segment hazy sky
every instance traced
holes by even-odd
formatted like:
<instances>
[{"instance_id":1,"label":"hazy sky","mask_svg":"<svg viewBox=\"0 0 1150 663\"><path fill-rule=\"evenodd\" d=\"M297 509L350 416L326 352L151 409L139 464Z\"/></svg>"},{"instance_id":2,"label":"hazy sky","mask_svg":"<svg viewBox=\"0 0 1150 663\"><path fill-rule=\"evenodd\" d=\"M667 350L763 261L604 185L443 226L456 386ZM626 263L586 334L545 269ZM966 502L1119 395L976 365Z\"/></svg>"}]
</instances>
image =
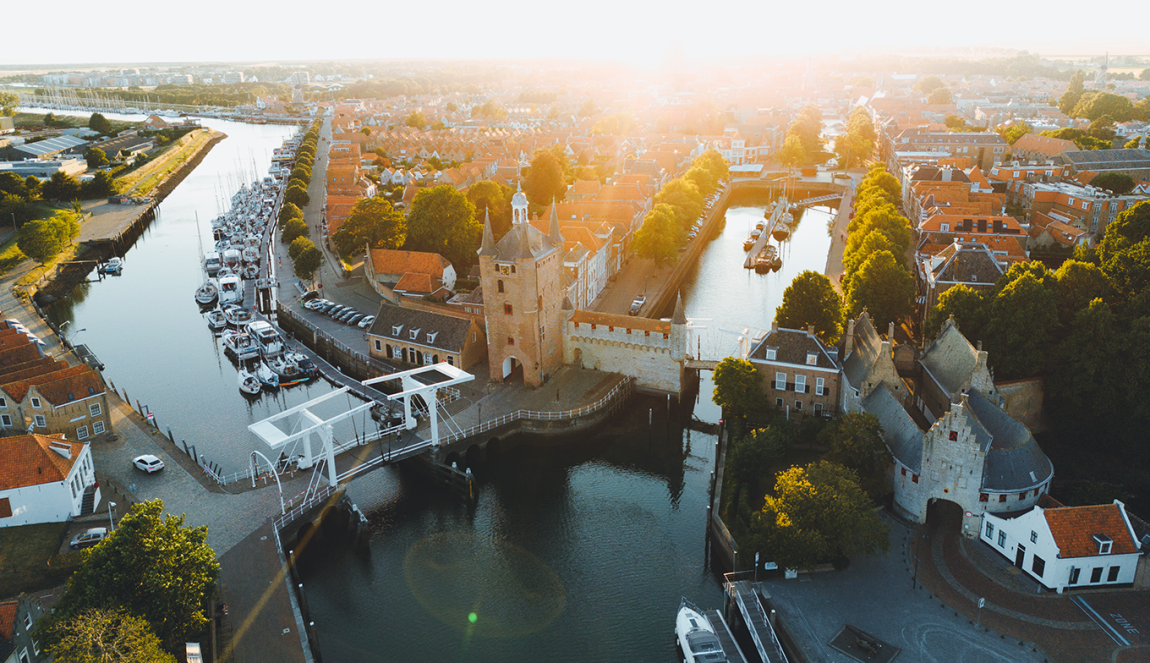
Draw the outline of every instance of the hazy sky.
<instances>
[{"instance_id":1,"label":"hazy sky","mask_svg":"<svg viewBox=\"0 0 1150 663\"><path fill-rule=\"evenodd\" d=\"M905 51L909 49L972 47L1022 48L1047 54L1150 54L1150 34L1146 29L1146 5L1140 0L1113 0L1103 6L1115 21L1092 15L1089 30L1057 4L970 0L961 4L916 0L772 2L768 0L667 3L600 0L569 2L523 0L395 2L354 0L306 3L276 3L245 0L203 0L179 3L132 0L93 3L88 0L53 0L49 3L13 2L4 8L5 46L0 52L0 64L111 62L242 61L366 58L519 58L552 57L619 60L646 65L657 65L670 44L679 44L689 62L753 54L802 57L837 51Z\"/></svg>"}]
</instances>

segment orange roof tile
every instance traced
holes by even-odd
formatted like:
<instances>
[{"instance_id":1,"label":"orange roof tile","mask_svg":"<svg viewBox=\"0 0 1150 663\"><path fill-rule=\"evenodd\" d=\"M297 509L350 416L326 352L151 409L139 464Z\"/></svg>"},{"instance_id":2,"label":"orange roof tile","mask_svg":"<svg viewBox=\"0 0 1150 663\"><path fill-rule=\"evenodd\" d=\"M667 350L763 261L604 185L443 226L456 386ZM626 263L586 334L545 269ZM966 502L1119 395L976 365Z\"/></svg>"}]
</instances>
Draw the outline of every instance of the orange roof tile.
<instances>
[{"instance_id":1,"label":"orange roof tile","mask_svg":"<svg viewBox=\"0 0 1150 663\"><path fill-rule=\"evenodd\" d=\"M432 281L430 275L423 273L416 273L408 272L403 275L394 286L393 290L417 293L430 293L433 289Z\"/></svg>"},{"instance_id":2,"label":"orange roof tile","mask_svg":"<svg viewBox=\"0 0 1150 663\"><path fill-rule=\"evenodd\" d=\"M1107 535L1113 542L1110 554L1127 554L1137 552L1137 547L1127 527L1121 511L1117 504L1086 506L1045 509L1043 513L1063 559L1069 558L1095 556L1099 553L1099 545L1093 538L1095 534Z\"/></svg>"},{"instance_id":3,"label":"orange roof tile","mask_svg":"<svg viewBox=\"0 0 1150 663\"><path fill-rule=\"evenodd\" d=\"M572 316L571 321L578 324L586 324L661 333L670 333L670 321L614 314L610 314L591 311L577 310Z\"/></svg>"},{"instance_id":4,"label":"orange roof tile","mask_svg":"<svg viewBox=\"0 0 1150 663\"><path fill-rule=\"evenodd\" d=\"M375 274L384 274L401 275L409 273L426 274L441 281L445 269L451 265L449 261L438 253L380 249L371 249L372 268Z\"/></svg>"},{"instance_id":5,"label":"orange roof tile","mask_svg":"<svg viewBox=\"0 0 1150 663\"><path fill-rule=\"evenodd\" d=\"M0 490L7 490L62 481L66 479L85 444L68 441L61 436L47 436L34 434L0 438L0 456L6 460L0 467ZM72 458L68 458L50 449L54 446L68 450Z\"/></svg>"},{"instance_id":6,"label":"orange roof tile","mask_svg":"<svg viewBox=\"0 0 1150 663\"><path fill-rule=\"evenodd\" d=\"M15 621L18 605L18 600L14 599L0 603L0 639L11 642L13 638L15 625Z\"/></svg>"},{"instance_id":7,"label":"orange roof tile","mask_svg":"<svg viewBox=\"0 0 1150 663\"><path fill-rule=\"evenodd\" d=\"M89 366L84 365L76 368L88 369L66 375L67 369L49 375L61 375L60 379L45 382L36 386L36 390L46 399L55 406L59 406L95 395L103 393L105 389L97 372Z\"/></svg>"},{"instance_id":8,"label":"orange roof tile","mask_svg":"<svg viewBox=\"0 0 1150 663\"><path fill-rule=\"evenodd\" d=\"M49 383L70 378L94 370L85 364L59 370L1 384L0 389L6 393L16 402L23 401L29 389L33 386L45 385ZM53 404L58 405L62 403L49 399ZM56 392L52 391L53 396L59 396ZM43 395L48 399L48 394Z\"/></svg>"}]
</instances>

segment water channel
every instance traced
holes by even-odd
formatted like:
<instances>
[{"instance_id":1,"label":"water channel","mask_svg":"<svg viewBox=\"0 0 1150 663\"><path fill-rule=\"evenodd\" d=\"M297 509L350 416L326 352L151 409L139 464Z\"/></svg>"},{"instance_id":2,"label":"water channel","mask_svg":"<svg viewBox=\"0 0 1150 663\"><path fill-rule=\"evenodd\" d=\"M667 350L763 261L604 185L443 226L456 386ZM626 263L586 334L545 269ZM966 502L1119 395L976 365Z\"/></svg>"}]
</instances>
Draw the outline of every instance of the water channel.
<instances>
[{"instance_id":1,"label":"water channel","mask_svg":"<svg viewBox=\"0 0 1150 663\"><path fill-rule=\"evenodd\" d=\"M638 397L625 413L592 434L563 439L513 441L476 470L482 484L477 506L468 507L394 468L374 472L352 483L349 495L369 515L372 538L365 549L355 550L340 536L316 537L302 556L300 571L325 662L425 660L676 661L672 620L682 595L705 607L722 605L721 578L706 549L705 516L715 437L671 424L681 418L660 399ZM161 205L155 220L126 255L124 276L81 285L48 310L53 322L71 321L67 329L73 341L87 344L107 366L106 376L152 409L161 423L221 465L241 470L254 443L245 425L332 389L322 381L249 402L236 389L235 372L191 297L201 278L198 235L209 236L209 221L240 180L265 169L269 155L290 129L207 120L203 123L229 135ZM741 329L767 330L787 284L804 269L823 270L829 245L827 209L806 211L782 253L781 271L763 276L742 268L742 242L766 207L742 206L727 210L725 224L682 287L688 316L726 336L733 351ZM704 378L693 413L704 421L717 422L719 411L710 401L711 384Z\"/></svg>"}]
</instances>

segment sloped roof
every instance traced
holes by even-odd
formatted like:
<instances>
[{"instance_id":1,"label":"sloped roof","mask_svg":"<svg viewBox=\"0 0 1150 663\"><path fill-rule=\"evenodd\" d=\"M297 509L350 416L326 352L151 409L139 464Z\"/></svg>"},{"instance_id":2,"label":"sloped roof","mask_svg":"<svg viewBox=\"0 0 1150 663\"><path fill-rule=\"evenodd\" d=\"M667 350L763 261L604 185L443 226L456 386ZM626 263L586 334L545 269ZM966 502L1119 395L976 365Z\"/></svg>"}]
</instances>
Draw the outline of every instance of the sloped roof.
<instances>
[{"instance_id":1,"label":"sloped roof","mask_svg":"<svg viewBox=\"0 0 1150 663\"><path fill-rule=\"evenodd\" d=\"M1023 151L1039 153L1049 156L1056 156L1070 150L1078 150L1077 146L1073 141L1028 133L1017 140L1011 147L1012 151Z\"/></svg>"},{"instance_id":2,"label":"sloped roof","mask_svg":"<svg viewBox=\"0 0 1150 663\"><path fill-rule=\"evenodd\" d=\"M416 293L430 293L439 288L433 288L432 281L430 275L421 273L404 273L394 286L394 290Z\"/></svg>"},{"instance_id":3,"label":"sloped roof","mask_svg":"<svg viewBox=\"0 0 1150 663\"><path fill-rule=\"evenodd\" d=\"M979 392L971 390L965 397L965 412L982 449L987 452L982 483L983 488L996 491L1020 491L1030 489L1047 481L1053 474L1053 465L1028 429L995 405L986 400Z\"/></svg>"},{"instance_id":4,"label":"sloped roof","mask_svg":"<svg viewBox=\"0 0 1150 663\"><path fill-rule=\"evenodd\" d=\"M1100 548L1094 538L1095 534L1105 535L1112 540L1111 554L1128 554L1138 552L1138 548L1127 527L1121 508L1117 504L1053 508L1045 509L1043 513L1062 558L1072 558L1097 556Z\"/></svg>"},{"instance_id":5,"label":"sloped roof","mask_svg":"<svg viewBox=\"0 0 1150 663\"><path fill-rule=\"evenodd\" d=\"M948 319L943 325L935 339L926 347L919 361L945 393L952 395L959 391L969 378L977 363L977 351L957 328L952 319Z\"/></svg>"},{"instance_id":6,"label":"sloped roof","mask_svg":"<svg viewBox=\"0 0 1150 663\"><path fill-rule=\"evenodd\" d=\"M5 383L0 385L0 390L7 394L16 402L22 402L31 386L37 386L43 395L54 405L60 405L73 399L60 401L52 399L66 398L67 391L62 396L56 387L47 386L54 382L61 381L64 388L74 386L68 379L88 373L95 370L86 365L78 365L59 370ZM86 396L88 396L86 387L91 385L86 382L82 385L77 385ZM43 387L47 387L48 391L44 392ZM71 393L76 394L74 388Z\"/></svg>"},{"instance_id":7,"label":"sloped roof","mask_svg":"<svg viewBox=\"0 0 1150 663\"><path fill-rule=\"evenodd\" d=\"M872 324L868 313L864 311L857 320L854 329L854 346L852 352L845 359L843 363L844 375L851 386L857 388L879 358L879 353L882 341Z\"/></svg>"},{"instance_id":8,"label":"sloped roof","mask_svg":"<svg viewBox=\"0 0 1150 663\"><path fill-rule=\"evenodd\" d=\"M370 255L372 262L372 267L375 274L403 275L409 273L425 274L438 279L442 279L444 270L452 264L439 253L379 249L372 249Z\"/></svg>"},{"instance_id":9,"label":"sloped roof","mask_svg":"<svg viewBox=\"0 0 1150 663\"><path fill-rule=\"evenodd\" d=\"M780 328L771 331L763 338L750 354L749 358L766 361L766 350L771 347L776 348L776 359L769 361L774 361L801 366L808 366L807 361L808 353L815 353L817 358L815 366L819 368L838 369L838 364L830 355L826 347L813 335L804 330L799 330Z\"/></svg>"},{"instance_id":10,"label":"sloped roof","mask_svg":"<svg viewBox=\"0 0 1150 663\"><path fill-rule=\"evenodd\" d=\"M890 391L886 383L880 383L863 401L864 410L878 419L887 445L896 459L915 473L921 473L923 432L903 406Z\"/></svg>"},{"instance_id":11,"label":"sloped roof","mask_svg":"<svg viewBox=\"0 0 1150 663\"><path fill-rule=\"evenodd\" d=\"M427 311L412 309L384 304L369 329L367 334L404 343L414 343L451 352L460 352L464 346L471 323L470 318L460 318ZM411 338L409 333L414 330L420 331L415 339ZM394 332L396 325L400 327L398 335Z\"/></svg>"},{"instance_id":12,"label":"sloped roof","mask_svg":"<svg viewBox=\"0 0 1150 663\"><path fill-rule=\"evenodd\" d=\"M4 457L4 463L0 464L0 490L8 490L25 487L65 481L84 447L83 443L64 440L62 434L58 437L33 434L0 438L0 457ZM70 459L51 449L52 445L67 450L71 455Z\"/></svg>"},{"instance_id":13,"label":"sloped roof","mask_svg":"<svg viewBox=\"0 0 1150 663\"><path fill-rule=\"evenodd\" d=\"M60 376L56 379L36 385L37 391L47 400L55 406L60 406L75 401L84 399L104 392L105 390L97 372L89 366L81 365L74 368L87 369L70 373L69 368L49 375L54 376Z\"/></svg>"},{"instance_id":14,"label":"sloped roof","mask_svg":"<svg viewBox=\"0 0 1150 663\"><path fill-rule=\"evenodd\" d=\"M494 260L511 260L531 258L538 259L562 247L556 247L551 244L546 235L529 224L523 223L515 223L507 233L500 239L495 248Z\"/></svg>"},{"instance_id":15,"label":"sloped roof","mask_svg":"<svg viewBox=\"0 0 1150 663\"><path fill-rule=\"evenodd\" d=\"M947 282L989 284L994 284L1003 273L1003 269L994 255L983 245L974 243L970 244L953 243L940 251L935 257L943 259L932 270L935 280Z\"/></svg>"},{"instance_id":16,"label":"sloped roof","mask_svg":"<svg viewBox=\"0 0 1150 663\"><path fill-rule=\"evenodd\" d=\"M37 157L47 155L85 145L88 141L73 136L65 135L61 135L41 141L14 146L16 150Z\"/></svg>"},{"instance_id":17,"label":"sloped roof","mask_svg":"<svg viewBox=\"0 0 1150 663\"><path fill-rule=\"evenodd\" d=\"M13 639L15 624L15 619L18 606L18 600L16 599L0 602L0 640L9 641Z\"/></svg>"}]
</instances>

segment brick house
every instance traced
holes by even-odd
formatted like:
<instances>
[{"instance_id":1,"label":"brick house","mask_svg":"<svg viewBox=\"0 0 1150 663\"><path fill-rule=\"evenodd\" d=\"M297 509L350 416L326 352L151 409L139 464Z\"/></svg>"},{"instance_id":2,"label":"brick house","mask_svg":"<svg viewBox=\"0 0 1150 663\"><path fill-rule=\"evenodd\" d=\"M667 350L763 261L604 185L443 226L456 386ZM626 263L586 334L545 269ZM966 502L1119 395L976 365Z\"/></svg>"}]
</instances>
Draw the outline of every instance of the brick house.
<instances>
[{"instance_id":1,"label":"brick house","mask_svg":"<svg viewBox=\"0 0 1150 663\"><path fill-rule=\"evenodd\" d=\"M840 385L840 368L837 348L828 348L811 331L780 328L774 323L771 330L748 356L748 360L763 376L762 388L764 393L777 407L791 411L798 415L835 416L837 409Z\"/></svg>"},{"instance_id":2,"label":"brick house","mask_svg":"<svg viewBox=\"0 0 1150 663\"><path fill-rule=\"evenodd\" d=\"M382 359L414 365L431 365L444 362L461 369L467 369L483 358L487 341L482 327L471 317L458 317L427 311L383 304L367 333L369 351L372 356Z\"/></svg>"}]
</instances>

